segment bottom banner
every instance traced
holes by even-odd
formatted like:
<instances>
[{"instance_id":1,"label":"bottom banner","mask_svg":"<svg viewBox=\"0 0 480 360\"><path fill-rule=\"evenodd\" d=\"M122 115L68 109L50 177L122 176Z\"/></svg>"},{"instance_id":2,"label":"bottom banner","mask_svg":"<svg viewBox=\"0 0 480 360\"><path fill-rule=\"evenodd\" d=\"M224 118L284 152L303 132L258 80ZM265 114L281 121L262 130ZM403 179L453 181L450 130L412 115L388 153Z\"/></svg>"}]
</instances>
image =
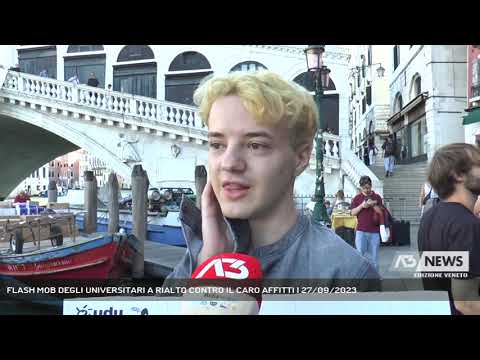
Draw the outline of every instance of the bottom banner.
<instances>
[{"instance_id":1,"label":"bottom banner","mask_svg":"<svg viewBox=\"0 0 480 360\"><path fill-rule=\"evenodd\" d=\"M261 304L258 315L450 315L451 311L447 292L409 291L401 293L373 293L357 295L325 295L313 297L305 296L305 300L299 300L298 296L280 295L265 296ZM198 314L220 314L225 315L236 313L227 306L222 306L222 303L228 304L228 302L216 301L209 301L187 300L179 298L164 300L160 297L114 297L116 298L76 299L64 299L63 315L183 315L187 304L194 302L198 303ZM398 295L403 295L401 300L395 299ZM192 314L191 307L188 314Z\"/></svg>"}]
</instances>

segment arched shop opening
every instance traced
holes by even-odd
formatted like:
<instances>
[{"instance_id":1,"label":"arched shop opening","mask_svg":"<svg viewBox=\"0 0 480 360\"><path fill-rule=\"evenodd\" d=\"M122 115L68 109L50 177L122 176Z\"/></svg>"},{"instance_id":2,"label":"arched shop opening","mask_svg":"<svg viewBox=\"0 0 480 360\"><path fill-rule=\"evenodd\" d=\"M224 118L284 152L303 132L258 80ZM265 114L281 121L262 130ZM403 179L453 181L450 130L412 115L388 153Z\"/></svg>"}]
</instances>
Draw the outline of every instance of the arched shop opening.
<instances>
[{"instance_id":1,"label":"arched shop opening","mask_svg":"<svg viewBox=\"0 0 480 360\"><path fill-rule=\"evenodd\" d=\"M119 91L137 95L155 98L157 97L157 90L156 86L157 80L157 65L154 58L154 53L148 46L142 45L130 45L123 48L119 54L116 65L114 65L113 74L113 87L114 91Z\"/></svg>"},{"instance_id":2,"label":"arched shop opening","mask_svg":"<svg viewBox=\"0 0 480 360\"><path fill-rule=\"evenodd\" d=\"M57 52L55 44L52 46L47 46L39 48L18 49L18 58L20 69L20 71L26 73L39 76L42 71L47 70L47 77L57 79Z\"/></svg>"},{"instance_id":3,"label":"arched shop opening","mask_svg":"<svg viewBox=\"0 0 480 360\"><path fill-rule=\"evenodd\" d=\"M238 64L233 67L230 71L230 72L241 71L250 71L267 70L267 67L260 63L255 61L246 61Z\"/></svg>"},{"instance_id":4,"label":"arched shop opening","mask_svg":"<svg viewBox=\"0 0 480 360\"><path fill-rule=\"evenodd\" d=\"M165 100L189 105L193 105L193 94L203 78L213 73L210 63L205 56L197 52L189 51L180 54L174 58L169 67L169 71L165 76Z\"/></svg>"},{"instance_id":5,"label":"arched shop opening","mask_svg":"<svg viewBox=\"0 0 480 360\"><path fill-rule=\"evenodd\" d=\"M81 84L86 84L91 73L94 73L99 82L98 88L105 88L105 80L106 58L104 51L104 47L101 45L70 45L67 50L67 55L64 56L64 80L66 81L76 74Z\"/></svg>"}]
</instances>

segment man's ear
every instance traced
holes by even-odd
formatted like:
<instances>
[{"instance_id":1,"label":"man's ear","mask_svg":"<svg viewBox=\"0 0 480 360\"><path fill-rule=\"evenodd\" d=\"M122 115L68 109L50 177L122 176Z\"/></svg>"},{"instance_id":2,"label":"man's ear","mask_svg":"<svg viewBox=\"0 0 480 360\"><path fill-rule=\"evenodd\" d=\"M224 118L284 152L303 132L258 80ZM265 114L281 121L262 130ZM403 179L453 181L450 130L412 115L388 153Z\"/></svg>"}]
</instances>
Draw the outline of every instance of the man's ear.
<instances>
[{"instance_id":1,"label":"man's ear","mask_svg":"<svg viewBox=\"0 0 480 360\"><path fill-rule=\"evenodd\" d=\"M305 169L309 164L311 156L312 150L312 144L310 143L306 143L299 145L297 149L295 150L296 162L295 175L296 177L300 175Z\"/></svg>"},{"instance_id":2,"label":"man's ear","mask_svg":"<svg viewBox=\"0 0 480 360\"><path fill-rule=\"evenodd\" d=\"M463 183L465 180L465 175L460 175L456 173L453 170L450 176L454 179L454 181L457 183Z\"/></svg>"}]
</instances>

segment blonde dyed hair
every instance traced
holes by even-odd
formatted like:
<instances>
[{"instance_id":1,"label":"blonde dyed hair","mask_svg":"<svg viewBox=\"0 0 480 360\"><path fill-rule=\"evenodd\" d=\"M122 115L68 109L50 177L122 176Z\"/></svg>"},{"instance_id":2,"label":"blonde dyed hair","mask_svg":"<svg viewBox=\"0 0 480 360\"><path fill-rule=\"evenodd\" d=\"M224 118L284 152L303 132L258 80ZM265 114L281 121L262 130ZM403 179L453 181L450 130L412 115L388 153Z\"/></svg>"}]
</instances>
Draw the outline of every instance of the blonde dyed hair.
<instances>
[{"instance_id":1,"label":"blonde dyed hair","mask_svg":"<svg viewBox=\"0 0 480 360\"><path fill-rule=\"evenodd\" d=\"M205 80L194 93L194 102L199 108L200 115L207 127L211 108L214 102L221 97L232 95L239 96L250 115L262 126L274 126L285 123L290 131L290 144L295 149L302 144L311 143L316 132L319 116L317 107L311 94L304 88L292 81L285 80L275 73L265 70L254 72L235 72L221 76L211 77Z\"/></svg>"}]
</instances>

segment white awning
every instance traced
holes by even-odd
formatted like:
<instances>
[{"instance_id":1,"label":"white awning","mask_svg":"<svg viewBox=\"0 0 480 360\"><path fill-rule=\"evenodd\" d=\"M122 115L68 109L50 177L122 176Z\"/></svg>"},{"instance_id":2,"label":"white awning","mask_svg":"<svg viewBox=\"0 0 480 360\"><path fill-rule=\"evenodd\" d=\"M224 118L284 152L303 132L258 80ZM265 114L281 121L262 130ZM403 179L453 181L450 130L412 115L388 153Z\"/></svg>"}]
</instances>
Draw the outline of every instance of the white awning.
<instances>
[{"instance_id":1,"label":"white awning","mask_svg":"<svg viewBox=\"0 0 480 360\"><path fill-rule=\"evenodd\" d=\"M409 112L413 109L418 105L424 101L428 95L428 93L421 93L407 104L406 104L400 112L402 116Z\"/></svg>"}]
</instances>

